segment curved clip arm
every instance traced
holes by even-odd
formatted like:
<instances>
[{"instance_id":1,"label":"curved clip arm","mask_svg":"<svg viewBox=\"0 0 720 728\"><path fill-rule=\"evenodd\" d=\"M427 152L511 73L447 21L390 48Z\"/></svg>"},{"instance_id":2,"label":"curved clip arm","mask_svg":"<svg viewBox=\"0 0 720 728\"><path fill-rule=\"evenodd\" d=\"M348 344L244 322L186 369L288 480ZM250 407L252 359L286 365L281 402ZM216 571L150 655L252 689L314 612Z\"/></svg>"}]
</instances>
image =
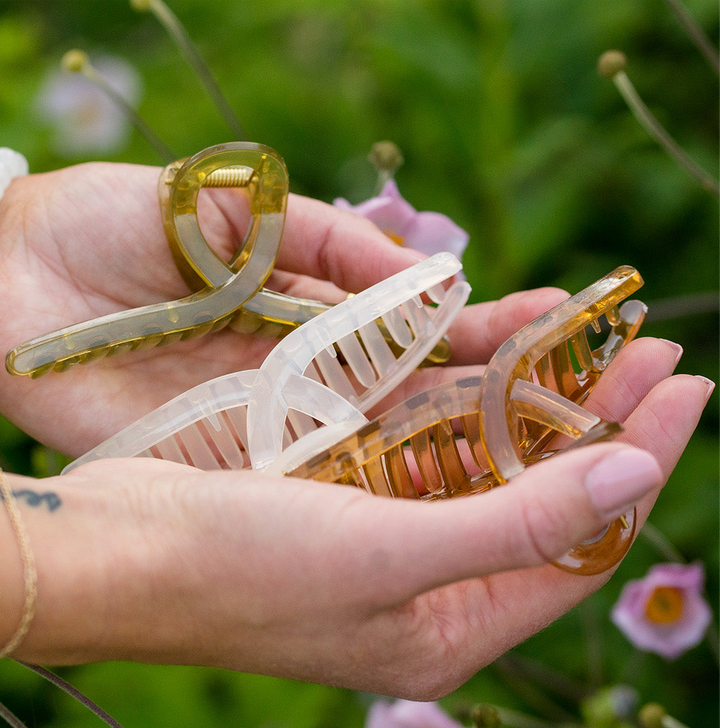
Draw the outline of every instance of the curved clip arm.
<instances>
[{"instance_id":1,"label":"curved clip arm","mask_svg":"<svg viewBox=\"0 0 720 728\"><path fill-rule=\"evenodd\" d=\"M265 467L283 455L282 463L301 461L368 421L363 414L416 368L442 337L469 295L469 284L457 281L446 292L441 285L461 269L460 263L449 253L442 253L401 272L319 315L278 343L259 370L232 373L198 385L140 419L67 466L64 473L84 463L103 458L145 456L186 463L205 470L221 468L242 469L263 456ZM424 292L439 305L425 307L419 298ZM392 347L383 337L383 330L392 336Z\"/></svg>"},{"instance_id":2,"label":"curved clip arm","mask_svg":"<svg viewBox=\"0 0 720 728\"><path fill-rule=\"evenodd\" d=\"M215 146L198 153L176 169L172 165L164 171L161 180L173 177L169 190L170 213L165 229L172 231L171 242L198 275L203 276L207 284L202 290L175 301L150 305L101 317L38 337L11 350L6 356L6 367L11 374L39 376L51 370L63 371L75 365L92 361L107 355L199 336L223 327L232 321L241 306L255 295L272 271L282 235L288 189L288 175L283 160L271 148L258 144L239 142ZM199 190L212 175L223 168L242 169L251 195L251 209L253 220L246 239L230 265L222 261L207 244L197 222L197 201Z\"/></svg>"},{"instance_id":3,"label":"curved clip arm","mask_svg":"<svg viewBox=\"0 0 720 728\"><path fill-rule=\"evenodd\" d=\"M551 454L545 447L559 433L574 440L570 447L611 438L622 429L616 424L603 421L580 406L617 352L634 337L647 310L642 302L629 301L618 310L615 306L643 284L637 271L623 266L601 280L542 315L507 340L492 358L483 377L474 377L446 383L412 397L336 443L285 472L290 476L357 485L375 494L431 500L480 493L510 480L528 465ZM635 528L634 510L610 524L603 532L573 549L555 562L557 567L578 574L597 574L616 564L629 548ZM612 329L605 343L592 352L585 336L586 325L599 330L598 317L605 314ZM456 437L460 433L469 451L463 458ZM568 345L572 346L576 363L573 367Z\"/></svg>"},{"instance_id":4,"label":"curved clip arm","mask_svg":"<svg viewBox=\"0 0 720 728\"><path fill-rule=\"evenodd\" d=\"M283 232L288 192L288 173L282 158L268 146L247 142L233 142L210 147L189 158L169 164L160 175L158 190L164 228L178 269L194 293L177 301L155 304L104 316L35 338L12 349L6 356L6 368L10 374L37 377L51 371L61 371L111 355L200 336L229 325L240 332L282 336L331 308L330 304L290 296L262 289L274 266ZM202 187L242 187L248 191L252 221L243 242L229 262L222 260L210 246L201 231L197 215L198 196ZM449 360L448 341L442 340L427 355L428 362L439 363ZM385 340L392 342L391 333L383 329Z\"/></svg>"}]
</instances>

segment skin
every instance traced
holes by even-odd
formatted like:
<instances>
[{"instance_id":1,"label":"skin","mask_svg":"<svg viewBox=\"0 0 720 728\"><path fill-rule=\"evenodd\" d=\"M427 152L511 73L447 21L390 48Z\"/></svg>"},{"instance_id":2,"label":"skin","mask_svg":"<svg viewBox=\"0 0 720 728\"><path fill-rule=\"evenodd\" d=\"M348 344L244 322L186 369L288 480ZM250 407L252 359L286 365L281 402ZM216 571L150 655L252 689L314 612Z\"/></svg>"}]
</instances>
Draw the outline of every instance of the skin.
<instances>
[{"instance_id":1,"label":"skin","mask_svg":"<svg viewBox=\"0 0 720 728\"><path fill-rule=\"evenodd\" d=\"M38 605L32 627L15 654L19 659L59 665L110 659L217 666L349 687L413 699L433 699L446 695L503 652L549 623L602 585L611 574L579 578L547 564L636 502L642 524L695 427L712 386L705 378L672 375L680 349L668 341L641 338L622 351L595 389L586 407L625 426L619 440L570 451L534 465L507 485L479 496L430 504L377 498L355 489L244 472L206 472L154 460L100 461L44 481L8 475L12 490L54 494L56 500L18 497L38 567ZM0 322L0 340L6 350L35 335L109 312L182 296L187 292L167 250L155 197L156 169L95 163L15 180L0 203L0 283L7 312ZM0 410L34 437L76 456L176 394L202 381L237 369L255 367L273 343L224 331L204 338L115 358L34 380L3 375ZM367 222L316 201L292 196L274 288L287 292L338 300L416 262ZM407 390L478 372L508 335L567 295L554 289L542 289L467 308L449 333L456 352L450 366L418 372ZM10 639L23 608L22 571L9 521L0 517L0 542L9 556L0 561L0 643ZM229 253L244 219L226 194L207 199L203 222L218 250ZM602 494L590 487L601 472Z\"/></svg>"}]
</instances>

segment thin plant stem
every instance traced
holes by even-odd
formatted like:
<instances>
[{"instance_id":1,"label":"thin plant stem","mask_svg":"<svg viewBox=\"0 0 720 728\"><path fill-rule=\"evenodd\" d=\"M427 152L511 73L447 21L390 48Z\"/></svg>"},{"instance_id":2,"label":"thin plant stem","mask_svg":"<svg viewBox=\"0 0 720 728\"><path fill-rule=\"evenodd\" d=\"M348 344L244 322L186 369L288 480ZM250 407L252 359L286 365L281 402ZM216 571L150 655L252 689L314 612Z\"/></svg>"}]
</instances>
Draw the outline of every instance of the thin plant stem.
<instances>
[{"instance_id":1,"label":"thin plant stem","mask_svg":"<svg viewBox=\"0 0 720 728\"><path fill-rule=\"evenodd\" d=\"M638 534L647 542L660 554L666 559L671 562L683 564L688 562L664 534L663 532L647 520Z\"/></svg>"},{"instance_id":2,"label":"thin plant stem","mask_svg":"<svg viewBox=\"0 0 720 728\"><path fill-rule=\"evenodd\" d=\"M619 680L618 683L623 684L634 684L640 675L643 667L645 663L646 653L641 651L634 647L626 663Z\"/></svg>"},{"instance_id":3,"label":"thin plant stem","mask_svg":"<svg viewBox=\"0 0 720 728\"><path fill-rule=\"evenodd\" d=\"M548 719L557 723L572 722L574 717L568 711L546 695L534 685L524 678L517 666L505 656L501 656L492 664L500 673L506 682L519 696L540 713L544 714Z\"/></svg>"},{"instance_id":4,"label":"thin plant stem","mask_svg":"<svg viewBox=\"0 0 720 728\"><path fill-rule=\"evenodd\" d=\"M535 680L539 685L572 702L579 702L589 694L587 687L561 673L525 656L513 651L504 655L502 659L509 666L516 671L516 674Z\"/></svg>"},{"instance_id":5,"label":"thin plant stem","mask_svg":"<svg viewBox=\"0 0 720 728\"><path fill-rule=\"evenodd\" d=\"M624 71L620 70L611 77L613 81L635 117L648 134L658 142L678 163L684 169L699 182L702 187L720 199L720 187L717 181L695 163L675 141L659 122L641 99L630 79Z\"/></svg>"},{"instance_id":6,"label":"thin plant stem","mask_svg":"<svg viewBox=\"0 0 720 728\"><path fill-rule=\"evenodd\" d=\"M26 728L28 727L7 708L0 702L0 717L4 720L13 728Z\"/></svg>"},{"instance_id":7,"label":"thin plant stem","mask_svg":"<svg viewBox=\"0 0 720 728\"><path fill-rule=\"evenodd\" d=\"M704 30L679 0L665 0L666 3L676 16L683 27L687 34L707 61L716 74L720 75L720 59L717 52Z\"/></svg>"},{"instance_id":8,"label":"thin plant stem","mask_svg":"<svg viewBox=\"0 0 720 728\"><path fill-rule=\"evenodd\" d=\"M720 631L718 631L717 621L714 618L708 629L706 636L708 643L708 647L710 647L710 651L717 664L718 668L720 668Z\"/></svg>"},{"instance_id":9,"label":"thin plant stem","mask_svg":"<svg viewBox=\"0 0 720 728\"><path fill-rule=\"evenodd\" d=\"M184 27L177 17L162 0L150 0L149 8L167 31L177 46L181 53L197 75L218 110L235 137L235 141L242 141L248 139L245 131L237 116L224 95L206 63L201 56Z\"/></svg>"},{"instance_id":10,"label":"thin plant stem","mask_svg":"<svg viewBox=\"0 0 720 728\"><path fill-rule=\"evenodd\" d=\"M603 681L603 673L602 644L599 621L596 607L592 600L586 600L582 605L581 613L585 637L586 653L590 683L594 690L599 689Z\"/></svg>"},{"instance_id":11,"label":"thin plant stem","mask_svg":"<svg viewBox=\"0 0 720 728\"><path fill-rule=\"evenodd\" d=\"M377 180L374 192L374 196L378 196L382 191L388 181L394 177L394 173L390 171L386 170L378 170Z\"/></svg>"},{"instance_id":12,"label":"thin plant stem","mask_svg":"<svg viewBox=\"0 0 720 728\"><path fill-rule=\"evenodd\" d=\"M69 683L59 676L43 667L18 660L13 660L36 673L50 682L57 687L62 690L82 704L108 725L114 728L122 728L121 724L114 719L106 712L91 700Z\"/></svg>"},{"instance_id":13,"label":"thin plant stem","mask_svg":"<svg viewBox=\"0 0 720 728\"><path fill-rule=\"evenodd\" d=\"M138 131L155 151L166 165L175 160L176 156L152 130L131 105L118 93L114 90L100 72L88 62L83 65L80 72L89 80L97 86L116 103Z\"/></svg>"}]
</instances>

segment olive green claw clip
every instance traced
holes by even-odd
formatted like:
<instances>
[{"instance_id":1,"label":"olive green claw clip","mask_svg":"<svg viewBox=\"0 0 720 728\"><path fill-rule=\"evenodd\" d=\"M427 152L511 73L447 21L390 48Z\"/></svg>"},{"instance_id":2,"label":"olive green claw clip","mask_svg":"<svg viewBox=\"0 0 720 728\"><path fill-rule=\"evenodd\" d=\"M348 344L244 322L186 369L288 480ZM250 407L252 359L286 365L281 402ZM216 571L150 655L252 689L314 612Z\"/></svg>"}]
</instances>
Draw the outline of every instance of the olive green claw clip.
<instances>
[{"instance_id":1,"label":"olive green claw clip","mask_svg":"<svg viewBox=\"0 0 720 728\"><path fill-rule=\"evenodd\" d=\"M197 337L230 325L240 332L282 336L330 308L329 304L280 294L262 288L274 267L283 233L288 193L288 171L282 159L271 147L248 142L233 142L210 147L189 158L168 165L161 174L158 187L164 227L175 260L184 279L196 292L179 300L155 304L108 315L64 328L28 341L12 349L6 356L6 368L11 374L37 377L51 371L61 371L111 355ZM198 196L202 187L237 187L247 192L252 219L244 240L230 262L223 261L209 245L200 228L197 214ZM429 362L438 363L449 359L449 344L443 339L428 357Z\"/></svg>"}]
</instances>

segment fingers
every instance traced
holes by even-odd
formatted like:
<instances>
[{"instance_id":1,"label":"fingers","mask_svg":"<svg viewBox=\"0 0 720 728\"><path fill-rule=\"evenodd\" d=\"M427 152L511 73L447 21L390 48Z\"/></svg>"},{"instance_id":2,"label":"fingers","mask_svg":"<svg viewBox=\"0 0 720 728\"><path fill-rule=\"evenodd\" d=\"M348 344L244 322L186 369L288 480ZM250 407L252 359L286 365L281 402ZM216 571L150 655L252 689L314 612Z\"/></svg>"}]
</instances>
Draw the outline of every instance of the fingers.
<instances>
[{"instance_id":1,"label":"fingers","mask_svg":"<svg viewBox=\"0 0 720 728\"><path fill-rule=\"evenodd\" d=\"M292 273L275 268L266 282L266 287L273 291L277 291L286 295L334 304L340 303L348 298L348 293L332 283L327 281L300 274Z\"/></svg>"},{"instance_id":2,"label":"fingers","mask_svg":"<svg viewBox=\"0 0 720 728\"><path fill-rule=\"evenodd\" d=\"M278 266L285 270L330 281L344 291L358 292L417 263L426 256L395 244L372 223L352 213L340 210L326 203L296 195L289 195L286 224L278 261Z\"/></svg>"},{"instance_id":3,"label":"fingers","mask_svg":"<svg viewBox=\"0 0 720 728\"><path fill-rule=\"evenodd\" d=\"M587 410L609 422L623 423L626 419L639 405L652 388L673 373L682 352L681 348L672 342L651 338L635 339L621 350L600 377L583 405ZM572 442L569 437L562 435L554 438L549 449L563 449Z\"/></svg>"},{"instance_id":4,"label":"fingers","mask_svg":"<svg viewBox=\"0 0 720 728\"><path fill-rule=\"evenodd\" d=\"M675 343L659 339L643 338L632 342L622 350L601 377L585 404L586 408L606 420L623 423L624 429L618 440L644 449L652 453L661 465L666 477L670 474L697 423L708 398L714 389L714 384L705 378L682 375L670 377L676 366L682 351Z\"/></svg>"},{"instance_id":5,"label":"fingers","mask_svg":"<svg viewBox=\"0 0 720 728\"><path fill-rule=\"evenodd\" d=\"M370 221L317 200L292 194L288 198L286 220L278 255L276 269L332 283L344 292L358 292L415 264L427 256L395 244ZM212 190L212 194L199 199L198 213L209 243L223 259L228 259L243 239L249 218L247 206L233 194L234 190ZM324 300L321 288L320 292L296 291L295 295ZM338 297L331 291L329 300L336 301Z\"/></svg>"},{"instance_id":6,"label":"fingers","mask_svg":"<svg viewBox=\"0 0 720 728\"><path fill-rule=\"evenodd\" d=\"M488 661L542 628L602 585L611 572L591 577L577 577L548 566L494 574L483 580L472 582L465 599L467 609L474 612L474 620L468 620L468 630L461 635L466 655L472 652L472 645ZM658 383L626 420L622 438L640 446L654 458L662 470L661 483L666 480L695 428L713 384L701 377L676 376ZM637 506L639 523L644 522L657 494L657 490L652 488ZM476 671L478 666L466 657L465 675ZM528 476L535 470L534 466L526 472ZM572 454L557 457L558 461Z\"/></svg>"},{"instance_id":7,"label":"fingers","mask_svg":"<svg viewBox=\"0 0 720 728\"><path fill-rule=\"evenodd\" d=\"M451 365L460 365L486 363L504 341L525 325L568 297L568 293L556 288L542 288L510 294L499 300L467 306L458 316L451 327L448 334L451 345L452 356L450 361Z\"/></svg>"},{"instance_id":8,"label":"fingers","mask_svg":"<svg viewBox=\"0 0 720 728\"><path fill-rule=\"evenodd\" d=\"M708 398L714 389L714 383L704 377L685 375L677 375L663 381L654 388L624 422L624 431L618 439L645 450L652 454L657 460L667 479L674 468L699 420Z\"/></svg>"},{"instance_id":9,"label":"fingers","mask_svg":"<svg viewBox=\"0 0 720 728\"><path fill-rule=\"evenodd\" d=\"M621 350L599 379L584 406L590 411L608 421L623 423L654 386L672 374L682 353L682 348L672 342L653 338L641 338L633 341Z\"/></svg>"},{"instance_id":10,"label":"fingers","mask_svg":"<svg viewBox=\"0 0 720 728\"><path fill-rule=\"evenodd\" d=\"M624 442L591 446L562 454L531 466L506 485L476 496L430 504L409 503L407 511L397 515L397 521L384 527L392 551L408 565L405 579L395 581L395 596L401 601L437 587L465 579L533 566L555 559L574 545L594 534L612 519L637 503L641 523L685 447L696 426L713 385L705 378L682 375L661 380L642 400L625 419Z\"/></svg>"},{"instance_id":11,"label":"fingers","mask_svg":"<svg viewBox=\"0 0 720 728\"><path fill-rule=\"evenodd\" d=\"M659 488L663 481L663 473L654 457L645 451L614 443L592 446L548 459L530 467L508 484L479 495L433 503L391 503L398 511L382 525L383 538L378 538L378 524L375 518L375 547L384 547L389 570L395 565L392 584L384 583L378 596L400 603L434 588L471 578L543 564L558 557L578 543L594 534L645 496Z\"/></svg>"}]
</instances>

